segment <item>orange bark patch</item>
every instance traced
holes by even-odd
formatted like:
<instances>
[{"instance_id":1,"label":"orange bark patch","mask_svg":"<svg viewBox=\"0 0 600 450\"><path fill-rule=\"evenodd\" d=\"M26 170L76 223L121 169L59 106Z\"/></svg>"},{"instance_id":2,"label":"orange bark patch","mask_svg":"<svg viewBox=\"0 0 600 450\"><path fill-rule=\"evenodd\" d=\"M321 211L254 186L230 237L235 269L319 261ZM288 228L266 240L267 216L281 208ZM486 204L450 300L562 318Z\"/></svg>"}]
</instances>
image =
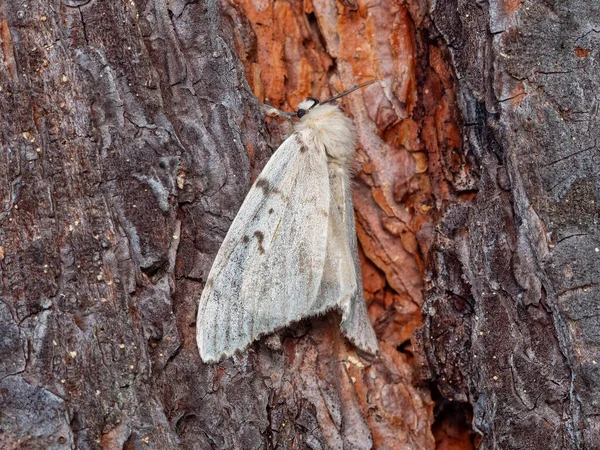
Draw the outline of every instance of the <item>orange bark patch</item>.
<instances>
[{"instance_id":1,"label":"orange bark patch","mask_svg":"<svg viewBox=\"0 0 600 450\"><path fill-rule=\"evenodd\" d=\"M256 39L256 52L245 52L242 59L249 77L249 83L256 97L263 101L267 99L275 106L289 111L294 110L299 102L305 99L313 90L315 84L325 87L324 74L332 64L332 60L324 50L312 23L304 13L305 7L297 2L275 1L264 0L260 1L242 0L238 3L252 27L251 31ZM239 41L252 40L237 36ZM244 43L236 42L238 50Z\"/></svg>"},{"instance_id":2,"label":"orange bark patch","mask_svg":"<svg viewBox=\"0 0 600 450\"><path fill-rule=\"evenodd\" d=\"M578 47L576 47L575 50L575 55L580 58L586 58L590 56L591 50L589 49Z\"/></svg>"},{"instance_id":3,"label":"orange bark patch","mask_svg":"<svg viewBox=\"0 0 600 450\"><path fill-rule=\"evenodd\" d=\"M522 0L504 0L501 2L501 6L504 11L507 15L511 15L515 13L517 10L521 8L522 4Z\"/></svg>"},{"instance_id":4,"label":"orange bark patch","mask_svg":"<svg viewBox=\"0 0 600 450\"><path fill-rule=\"evenodd\" d=\"M527 95L524 84L521 80L511 89L510 94L511 99L510 104L513 109L516 109L520 103Z\"/></svg>"},{"instance_id":5,"label":"orange bark patch","mask_svg":"<svg viewBox=\"0 0 600 450\"><path fill-rule=\"evenodd\" d=\"M17 71L16 64L14 56L14 50L12 42L12 38L8 24L7 20L2 20L0 28L0 34L2 41L2 50L4 58L4 62L8 69L10 75L14 80L17 75Z\"/></svg>"}]
</instances>

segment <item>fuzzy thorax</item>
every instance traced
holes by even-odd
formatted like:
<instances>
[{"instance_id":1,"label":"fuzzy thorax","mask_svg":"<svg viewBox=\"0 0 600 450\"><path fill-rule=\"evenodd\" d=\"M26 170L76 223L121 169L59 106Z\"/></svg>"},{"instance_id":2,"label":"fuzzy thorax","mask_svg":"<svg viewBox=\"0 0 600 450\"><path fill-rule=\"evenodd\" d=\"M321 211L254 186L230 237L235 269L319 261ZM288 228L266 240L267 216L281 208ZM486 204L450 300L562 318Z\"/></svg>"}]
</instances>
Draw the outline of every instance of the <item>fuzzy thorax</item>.
<instances>
[{"instance_id":1,"label":"fuzzy thorax","mask_svg":"<svg viewBox=\"0 0 600 450\"><path fill-rule=\"evenodd\" d=\"M300 135L304 143L308 148L315 147L320 151L325 153L329 159L342 164L348 163L355 150L355 130L351 120L345 116L337 106L328 104L319 104L310 109L313 104L313 100L306 100L299 104L297 108L307 111L306 113L294 126L295 131Z\"/></svg>"}]
</instances>

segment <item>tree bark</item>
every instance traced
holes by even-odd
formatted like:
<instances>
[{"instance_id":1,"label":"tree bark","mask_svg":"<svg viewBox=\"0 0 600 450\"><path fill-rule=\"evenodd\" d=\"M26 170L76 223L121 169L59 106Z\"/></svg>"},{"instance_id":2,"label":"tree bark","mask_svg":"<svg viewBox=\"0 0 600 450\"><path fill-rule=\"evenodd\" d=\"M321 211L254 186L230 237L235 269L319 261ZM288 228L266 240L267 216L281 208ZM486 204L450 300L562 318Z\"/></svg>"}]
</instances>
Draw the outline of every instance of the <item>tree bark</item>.
<instances>
[{"instance_id":1,"label":"tree bark","mask_svg":"<svg viewBox=\"0 0 600 450\"><path fill-rule=\"evenodd\" d=\"M473 405L473 428L481 434L481 449L544 449L599 448L600 426L598 419L598 282L600 278L598 147L597 91L599 84L597 57L599 40L600 8L596 2L573 1L520 2L506 1L475 2L461 1L433 1L431 16L437 30L448 45L458 80L465 154L472 155L479 169L478 195L470 205L452 205L441 218L431 261L432 275L428 298L423 310L426 316L422 339L431 371L443 396Z\"/></svg>"},{"instance_id":2,"label":"tree bark","mask_svg":"<svg viewBox=\"0 0 600 450\"><path fill-rule=\"evenodd\" d=\"M585 1L537 2L443 0L378 3L349 0L305 1L55 0L27 3L8 0L1 3L0 136L0 448L44 449L374 448L387 449L505 449L594 448L600 440L597 417L598 363L596 310L600 272L597 149L599 7ZM378 358L359 353L342 338L335 315L304 321L252 345L248 352L217 365L201 364L195 341L195 320L198 301L214 256L251 184L284 137L289 125L265 114L264 100L291 112L307 95L323 98L375 77L384 81L345 98L342 105L357 126L359 138L354 195L365 295L381 347Z\"/></svg>"}]
</instances>

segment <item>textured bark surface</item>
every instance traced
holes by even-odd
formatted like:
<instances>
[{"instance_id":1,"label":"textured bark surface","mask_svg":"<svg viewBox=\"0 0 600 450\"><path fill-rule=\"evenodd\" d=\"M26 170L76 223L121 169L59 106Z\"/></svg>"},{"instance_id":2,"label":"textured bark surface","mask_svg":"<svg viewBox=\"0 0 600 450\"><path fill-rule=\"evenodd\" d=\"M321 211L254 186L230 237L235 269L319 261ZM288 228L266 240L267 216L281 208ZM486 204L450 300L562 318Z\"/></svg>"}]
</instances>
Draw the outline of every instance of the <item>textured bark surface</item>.
<instances>
[{"instance_id":1,"label":"textured bark surface","mask_svg":"<svg viewBox=\"0 0 600 450\"><path fill-rule=\"evenodd\" d=\"M441 218L431 260L433 272L425 308L426 324L422 337L432 373L443 396L473 404L473 427L483 435L481 449L545 449L598 448L600 437L598 414L599 355L598 324L600 265L598 141L600 126L598 119L600 5L596 2L578 1L432 1L432 20L449 47L459 82L459 103L463 119L465 153L473 155L480 170L477 198L472 206L453 205Z\"/></svg>"},{"instance_id":2,"label":"textured bark surface","mask_svg":"<svg viewBox=\"0 0 600 450\"><path fill-rule=\"evenodd\" d=\"M473 447L471 420L483 448L509 449L593 448L599 440L597 310L599 264L597 147L599 8L584 1L528 2L410 1L374 2L347 0L132 1L62 0L26 3L6 0L0 4L0 230L0 448L63 449L209 449L297 448L466 449ZM306 321L253 345L245 355L211 366L200 363L195 341L195 316L202 287L220 244L250 185L286 133L287 125L263 114L262 100L289 111L308 95L323 98L376 77L385 81L346 97L342 103L359 130L354 197L366 299L383 353L376 359L359 354L340 337L335 316Z\"/></svg>"}]
</instances>

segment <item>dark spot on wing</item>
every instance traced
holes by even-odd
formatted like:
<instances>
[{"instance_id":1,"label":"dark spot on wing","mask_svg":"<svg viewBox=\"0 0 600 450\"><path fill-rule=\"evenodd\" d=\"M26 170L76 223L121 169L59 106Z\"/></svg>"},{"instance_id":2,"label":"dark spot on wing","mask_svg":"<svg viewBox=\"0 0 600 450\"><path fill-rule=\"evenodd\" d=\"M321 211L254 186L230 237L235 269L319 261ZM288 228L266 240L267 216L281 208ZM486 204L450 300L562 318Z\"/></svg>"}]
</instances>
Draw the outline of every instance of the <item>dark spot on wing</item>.
<instances>
[{"instance_id":1,"label":"dark spot on wing","mask_svg":"<svg viewBox=\"0 0 600 450\"><path fill-rule=\"evenodd\" d=\"M304 245L300 245L302 246L299 246L297 255L298 257L298 264L301 270L306 273L310 276L312 274L312 270L309 270L309 269L311 262L311 258L307 255L309 254L306 249Z\"/></svg>"},{"instance_id":2,"label":"dark spot on wing","mask_svg":"<svg viewBox=\"0 0 600 450\"><path fill-rule=\"evenodd\" d=\"M264 234L260 231L258 230L254 232L254 236L257 238L258 242L258 251L262 254L264 254L265 251L263 246Z\"/></svg>"},{"instance_id":3,"label":"dark spot on wing","mask_svg":"<svg viewBox=\"0 0 600 450\"><path fill-rule=\"evenodd\" d=\"M308 147L306 145L302 144L301 147L300 152L303 153L307 151L308 151Z\"/></svg>"},{"instance_id":4,"label":"dark spot on wing","mask_svg":"<svg viewBox=\"0 0 600 450\"><path fill-rule=\"evenodd\" d=\"M272 209L271 207L268 211L269 214L272 214L274 211L273 207Z\"/></svg>"},{"instance_id":5,"label":"dark spot on wing","mask_svg":"<svg viewBox=\"0 0 600 450\"><path fill-rule=\"evenodd\" d=\"M268 181L267 180L263 178L259 178L256 182L255 187L263 190L263 194L266 195L268 194L270 187L270 185Z\"/></svg>"},{"instance_id":6,"label":"dark spot on wing","mask_svg":"<svg viewBox=\"0 0 600 450\"><path fill-rule=\"evenodd\" d=\"M249 242L249 237L246 235L244 235L242 239L242 242L245 243Z\"/></svg>"}]
</instances>

